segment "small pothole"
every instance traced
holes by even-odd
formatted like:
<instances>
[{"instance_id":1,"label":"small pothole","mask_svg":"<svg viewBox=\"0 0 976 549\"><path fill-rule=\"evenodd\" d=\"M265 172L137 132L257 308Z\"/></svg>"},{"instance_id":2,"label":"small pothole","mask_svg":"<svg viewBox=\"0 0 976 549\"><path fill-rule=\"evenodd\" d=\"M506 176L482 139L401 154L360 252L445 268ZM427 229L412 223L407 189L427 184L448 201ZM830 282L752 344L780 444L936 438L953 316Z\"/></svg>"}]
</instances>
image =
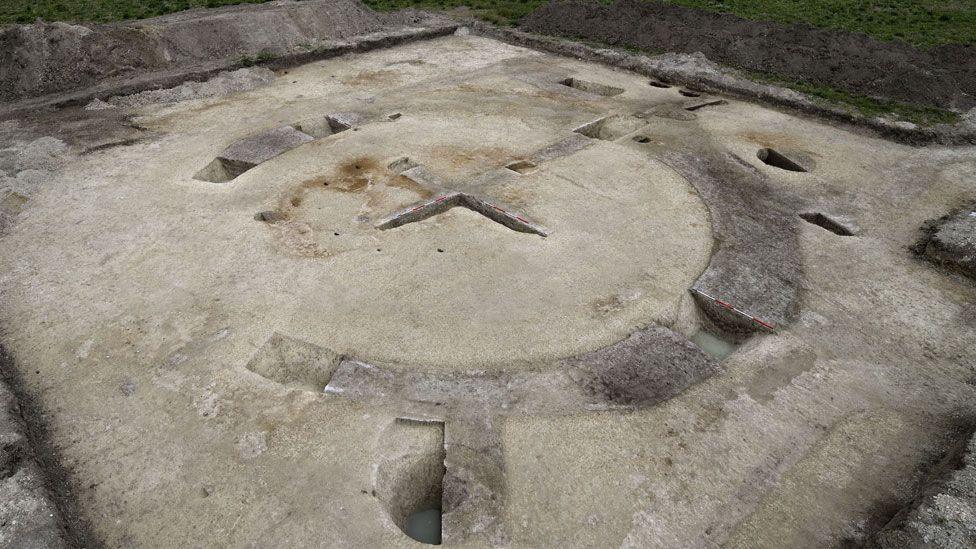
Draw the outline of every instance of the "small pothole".
<instances>
[{"instance_id":1,"label":"small pothole","mask_svg":"<svg viewBox=\"0 0 976 549\"><path fill-rule=\"evenodd\" d=\"M283 220L283 216L279 213L275 211L263 211L255 214L254 217L255 220L264 222L269 223L275 223L279 221Z\"/></svg>"},{"instance_id":2,"label":"small pothole","mask_svg":"<svg viewBox=\"0 0 976 549\"><path fill-rule=\"evenodd\" d=\"M821 212L803 212L798 215L806 221L810 223L821 227L831 232L840 236L852 236L855 234L854 230L848 227L840 221L836 220Z\"/></svg>"},{"instance_id":3,"label":"small pothole","mask_svg":"<svg viewBox=\"0 0 976 549\"><path fill-rule=\"evenodd\" d=\"M624 92L623 88L616 87L571 77L559 81L560 84L586 92L608 97L618 95Z\"/></svg>"},{"instance_id":4,"label":"small pothole","mask_svg":"<svg viewBox=\"0 0 976 549\"><path fill-rule=\"evenodd\" d=\"M778 151L770 148L762 148L757 153L757 157L766 164L784 170L796 172L807 172L807 169Z\"/></svg>"},{"instance_id":5,"label":"small pothole","mask_svg":"<svg viewBox=\"0 0 976 549\"><path fill-rule=\"evenodd\" d=\"M664 82L657 80L651 80L648 82L650 86L663 89L668 89L672 87L672 86Z\"/></svg>"},{"instance_id":6,"label":"small pothole","mask_svg":"<svg viewBox=\"0 0 976 549\"><path fill-rule=\"evenodd\" d=\"M512 171L514 171L520 174L526 174L530 172L535 170L536 164L527 160L519 160L506 165L506 168Z\"/></svg>"},{"instance_id":7,"label":"small pothole","mask_svg":"<svg viewBox=\"0 0 976 549\"><path fill-rule=\"evenodd\" d=\"M698 92L686 89L680 89L679 92L682 96L689 97L700 97L702 94Z\"/></svg>"},{"instance_id":8,"label":"small pothole","mask_svg":"<svg viewBox=\"0 0 976 549\"><path fill-rule=\"evenodd\" d=\"M649 143L652 140L648 137L643 135L641 135L633 137L633 141L643 144Z\"/></svg>"}]
</instances>

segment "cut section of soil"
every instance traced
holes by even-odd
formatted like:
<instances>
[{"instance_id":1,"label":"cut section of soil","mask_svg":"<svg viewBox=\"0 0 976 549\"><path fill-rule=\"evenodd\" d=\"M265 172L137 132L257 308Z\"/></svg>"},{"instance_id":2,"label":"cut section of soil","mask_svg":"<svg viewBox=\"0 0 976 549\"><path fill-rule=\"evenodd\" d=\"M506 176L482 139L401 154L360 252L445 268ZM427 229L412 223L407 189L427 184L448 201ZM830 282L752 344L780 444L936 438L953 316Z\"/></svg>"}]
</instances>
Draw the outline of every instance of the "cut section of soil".
<instances>
[{"instance_id":1,"label":"cut section of soil","mask_svg":"<svg viewBox=\"0 0 976 549\"><path fill-rule=\"evenodd\" d=\"M976 47L946 44L924 52L901 42L881 42L862 34L819 29L806 25L785 25L779 23L747 20L736 16L642 0L620 0L611 5L573 0L554 0L523 19L519 27L530 32L563 36L650 51L700 52L713 61L739 68L822 85L861 95L886 98L911 104L967 110L976 106Z\"/></svg>"}]
</instances>

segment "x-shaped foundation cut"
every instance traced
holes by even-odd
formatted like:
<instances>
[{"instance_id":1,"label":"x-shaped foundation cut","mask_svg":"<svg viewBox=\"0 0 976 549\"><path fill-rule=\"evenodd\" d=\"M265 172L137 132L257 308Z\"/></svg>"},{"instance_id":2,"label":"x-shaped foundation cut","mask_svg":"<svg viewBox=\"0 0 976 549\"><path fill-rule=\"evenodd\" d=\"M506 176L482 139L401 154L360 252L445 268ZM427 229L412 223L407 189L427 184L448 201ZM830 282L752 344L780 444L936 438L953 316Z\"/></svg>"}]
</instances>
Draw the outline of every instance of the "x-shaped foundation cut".
<instances>
[{"instance_id":1,"label":"x-shaped foundation cut","mask_svg":"<svg viewBox=\"0 0 976 549\"><path fill-rule=\"evenodd\" d=\"M454 190L442 190L432 199L414 204L396 212L377 223L376 227L382 230L390 229L429 218L460 206L480 214L517 232L530 233L546 237L547 231L518 214L506 210L490 202L468 193ZM391 164L391 168L401 167L400 174L426 186L441 189L445 187L441 181L422 166L413 164L405 158Z\"/></svg>"},{"instance_id":2,"label":"x-shaped foundation cut","mask_svg":"<svg viewBox=\"0 0 976 549\"><path fill-rule=\"evenodd\" d=\"M384 230L423 220L458 206L465 207L513 230L520 232L537 234L546 238L547 233L541 228L519 215L506 211L498 206L466 193L451 190L432 199L401 210L386 218L376 225L379 229Z\"/></svg>"}]
</instances>

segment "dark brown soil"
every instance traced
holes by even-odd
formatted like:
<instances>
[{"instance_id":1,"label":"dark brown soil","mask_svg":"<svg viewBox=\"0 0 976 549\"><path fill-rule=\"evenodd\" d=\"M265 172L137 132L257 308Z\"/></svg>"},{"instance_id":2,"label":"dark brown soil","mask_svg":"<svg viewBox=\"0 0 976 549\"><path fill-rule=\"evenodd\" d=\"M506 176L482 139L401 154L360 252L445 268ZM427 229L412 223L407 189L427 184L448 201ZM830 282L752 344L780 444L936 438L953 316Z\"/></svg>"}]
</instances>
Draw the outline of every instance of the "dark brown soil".
<instances>
[{"instance_id":1,"label":"dark brown soil","mask_svg":"<svg viewBox=\"0 0 976 549\"><path fill-rule=\"evenodd\" d=\"M58 536L63 547L70 549L91 549L103 547L103 543L94 536L92 528L81 511L81 503L70 479L72 475L63 458L54 447L45 420L45 412L35 398L27 391L22 375L14 364L14 357L8 354L4 346L0 343L0 383L5 384L16 397L16 407L24 423L25 431L30 447L30 455L36 462L44 478L44 492L56 508L59 515L60 531ZM58 546L46 544L33 545L28 541L23 547ZM13 546L22 546L17 544L16 538Z\"/></svg>"},{"instance_id":2,"label":"dark brown soil","mask_svg":"<svg viewBox=\"0 0 976 549\"><path fill-rule=\"evenodd\" d=\"M338 40L389 28L394 18L383 18L354 0L310 0L299 3L250 4L210 10L193 10L147 20L110 24L92 24L76 25L38 22L32 25L10 25L0 27L0 103L88 87L107 79L137 76L152 72L257 56L277 57L303 49L304 45L318 45L324 40Z\"/></svg>"},{"instance_id":3,"label":"dark brown soil","mask_svg":"<svg viewBox=\"0 0 976 549\"><path fill-rule=\"evenodd\" d=\"M563 36L652 51L701 52L711 60L737 68L774 74L789 79L801 80L854 93L921 105L966 110L976 107L976 48L962 45L946 45L923 51L901 42L881 42L862 34L820 29L805 25L792 25L748 20L732 15L680 7L647 0L620 0L612 5L574 0L554 0L522 20L519 27L530 32Z\"/></svg>"}]
</instances>

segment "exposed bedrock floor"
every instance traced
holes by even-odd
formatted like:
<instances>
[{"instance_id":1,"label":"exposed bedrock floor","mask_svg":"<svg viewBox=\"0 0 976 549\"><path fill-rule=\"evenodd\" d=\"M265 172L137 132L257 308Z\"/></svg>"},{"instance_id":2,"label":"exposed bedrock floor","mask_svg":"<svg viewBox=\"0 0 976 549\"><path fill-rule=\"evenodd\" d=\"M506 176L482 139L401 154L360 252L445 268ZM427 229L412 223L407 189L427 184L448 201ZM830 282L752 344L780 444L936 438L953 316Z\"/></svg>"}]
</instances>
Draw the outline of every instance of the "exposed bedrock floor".
<instances>
[{"instance_id":1,"label":"exposed bedrock floor","mask_svg":"<svg viewBox=\"0 0 976 549\"><path fill-rule=\"evenodd\" d=\"M973 148L907 147L707 93L693 98L634 74L464 35L304 65L248 92L105 111L63 112L0 125L5 224L0 244L0 329L28 390L41 408L94 534L109 546L171 545L408 546L416 513L434 511L446 545L811 547L865 542L909 502L975 415L976 289L970 280L919 259L908 250L924 220L938 218L976 192ZM219 157L251 165L234 177L194 178ZM762 150L775 150L807 171L789 170L763 160ZM24 141L39 131L65 143Z\"/></svg>"}]
</instances>

